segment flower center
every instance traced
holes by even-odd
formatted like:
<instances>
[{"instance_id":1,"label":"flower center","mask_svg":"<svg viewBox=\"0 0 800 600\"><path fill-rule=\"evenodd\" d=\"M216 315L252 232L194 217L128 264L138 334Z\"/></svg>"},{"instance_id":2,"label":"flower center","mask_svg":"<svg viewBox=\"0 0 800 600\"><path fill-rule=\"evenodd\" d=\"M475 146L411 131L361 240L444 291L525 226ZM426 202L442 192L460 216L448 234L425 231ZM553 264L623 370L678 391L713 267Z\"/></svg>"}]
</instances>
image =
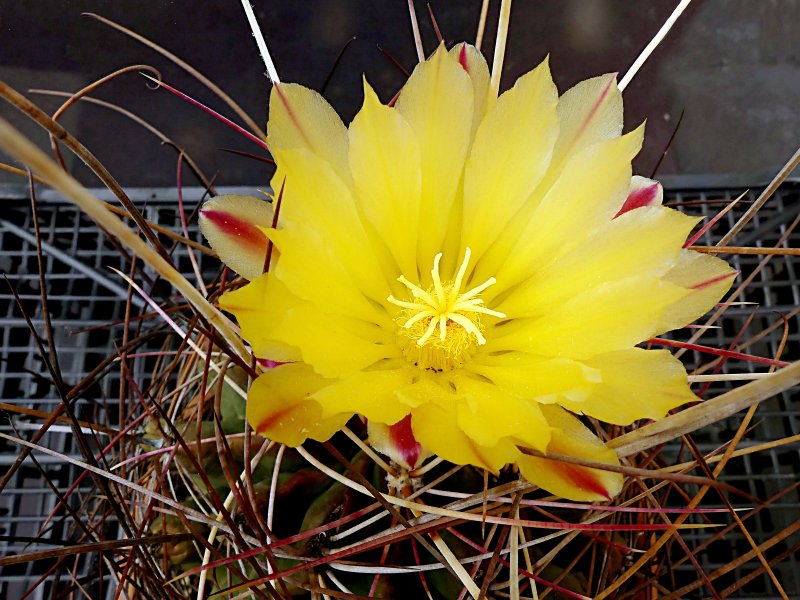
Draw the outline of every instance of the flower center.
<instances>
[{"instance_id":1,"label":"flower center","mask_svg":"<svg viewBox=\"0 0 800 600\"><path fill-rule=\"evenodd\" d=\"M398 300L391 295L386 300L404 309L397 314L399 342L407 359L421 368L439 371L451 370L461 366L471 357L477 346L486 344L480 314L503 318L507 315L485 307L479 294L497 281L493 276L481 284L462 293L461 289L471 255L471 248L466 248L464 258L453 281L442 282L439 269L442 253L436 254L431 273L433 283L426 291L401 276L397 279L410 290L413 299L409 301Z\"/></svg>"}]
</instances>

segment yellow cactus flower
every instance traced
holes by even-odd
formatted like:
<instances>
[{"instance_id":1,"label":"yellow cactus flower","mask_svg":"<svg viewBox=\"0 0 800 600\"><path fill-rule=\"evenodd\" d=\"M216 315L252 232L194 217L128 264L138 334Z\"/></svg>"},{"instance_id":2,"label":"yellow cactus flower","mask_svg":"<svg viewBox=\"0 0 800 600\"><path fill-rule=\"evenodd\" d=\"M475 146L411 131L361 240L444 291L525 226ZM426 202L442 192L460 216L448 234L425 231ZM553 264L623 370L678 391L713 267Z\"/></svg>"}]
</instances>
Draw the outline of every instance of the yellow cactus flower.
<instances>
[{"instance_id":1,"label":"yellow cactus flower","mask_svg":"<svg viewBox=\"0 0 800 600\"><path fill-rule=\"evenodd\" d=\"M584 414L616 425L663 417L669 409L694 400L683 366L666 351L637 349L637 343L695 320L716 303L731 284L734 273L724 261L682 248L697 220L662 206L659 184L631 176L631 161L642 144L643 127L622 136L622 99L613 74L583 81L559 97L545 61L498 98L490 98L488 69L479 51L463 43L449 52L442 47L415 69L393 106L384 105L365 81L363 106L348 129L321 95L299 85L282 83L272 89L267 140L278 167L272 186L283 194L276 229L264 202L248 197L219 197L206 205L200 222L222 259L251 282L221 298L220 305L235 316L256 357L284 363L261 374L248 393L248 419L259 433L289 445L329 438L355 414L367 417L374 446L410 469L430 452L454 463L474 465L495 472L514 462L526 479L557 495L578 500L605 500L618 494L623 482L619 474L522 454L520 447L618 465L617 457L575 415ZM276 248L267 274L262 274L268 237Z\"/></svg>"}]
</instances>

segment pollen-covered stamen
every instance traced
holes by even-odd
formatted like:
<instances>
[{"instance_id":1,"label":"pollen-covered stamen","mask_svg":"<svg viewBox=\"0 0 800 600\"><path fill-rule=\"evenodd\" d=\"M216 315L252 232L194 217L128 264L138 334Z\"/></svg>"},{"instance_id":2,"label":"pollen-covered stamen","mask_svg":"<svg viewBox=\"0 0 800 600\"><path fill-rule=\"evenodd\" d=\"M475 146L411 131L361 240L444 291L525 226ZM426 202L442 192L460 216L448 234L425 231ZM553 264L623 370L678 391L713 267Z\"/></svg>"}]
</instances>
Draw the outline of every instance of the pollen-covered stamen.
<instances>
[{"instance_id":1,"label":"pollen-covered stamen","mask_svg":"<svg viewBox=\"0 0 800 600\"><path fill-rule=\"evenodd\" d=\"M462 293L461 290L471 257L471 250L466 248L464 258L452 282L442 283L440 271L441 253L436 254L431 272L432 284L426 291L401 276L397 280L409 289L415 301L405 301L389 296L388 301L404 309L400 314L398 323L405 332L402 337L414 342L415 347L430 346L430 352L421 353L414 351L405 353L425 368L439 369L461 363L469 348L486 343L479 315L488 315L505 319L505 314L485 307L479 294L496 282L494 276L477 286Z\"/></svg>"}]
</instances>

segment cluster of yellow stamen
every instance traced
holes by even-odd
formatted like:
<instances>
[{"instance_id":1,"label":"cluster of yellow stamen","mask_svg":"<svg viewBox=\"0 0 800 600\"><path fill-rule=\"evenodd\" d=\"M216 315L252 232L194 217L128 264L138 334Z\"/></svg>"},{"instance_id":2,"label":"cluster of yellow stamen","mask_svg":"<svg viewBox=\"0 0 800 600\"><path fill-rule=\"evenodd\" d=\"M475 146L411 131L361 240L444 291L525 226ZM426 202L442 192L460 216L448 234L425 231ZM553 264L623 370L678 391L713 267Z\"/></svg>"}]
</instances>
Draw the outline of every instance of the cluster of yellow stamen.
<instances>
[{"instance_id":1,"label":"cluster of yellow stamen","mask_svg":"<svg viewBox=\"0 0 800 600\"><path fill-rule=\"evenodd\" d=\"M482 345L486 343L480 318L481 313L504 319L505 314L485 307L479 294L496 282L495 278L491 277L481 284L462 293L461 291L471 255L471 248L466 248L464 257L454 280L446 283L442 283L439 266L443 253L436 254L431 274L433 283L426 291L401 276L397 280L409 289L414 301L399 300L390 295L388 301L404 309L398 316L401 336L413 344L403 344L406 357L422 368L445 370L459 366L466 360L476 345ZM433 336L438 328L439 336Z\"/></svg>"}]
</instances>

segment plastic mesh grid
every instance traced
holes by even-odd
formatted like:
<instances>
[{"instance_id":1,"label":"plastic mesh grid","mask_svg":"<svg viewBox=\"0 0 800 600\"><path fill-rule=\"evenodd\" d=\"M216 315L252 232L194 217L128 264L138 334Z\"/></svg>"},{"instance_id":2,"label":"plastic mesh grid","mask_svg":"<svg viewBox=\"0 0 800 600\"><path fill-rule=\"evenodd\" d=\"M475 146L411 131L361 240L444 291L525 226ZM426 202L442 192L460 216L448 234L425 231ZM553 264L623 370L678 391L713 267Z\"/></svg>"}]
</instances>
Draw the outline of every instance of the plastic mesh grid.
<instances>
[{"instance_id":1,"label":"plastic mesh grid","mask_svg":"<svg viewBox=\"0 0 800 600\"><path fill-rule=\"evenodd\" d=\"M122 334L120 325L83 330L123 319L122 293L107 267L126 268L116 248L72 205L45 196L39 205L42 241L54 252L45 251L50 313L57 337L58 357L65 379L74 385L114 350L114 341ZM12 295L4 285L0 289L0 401L50 412L60 403ZM707 331L699 343L726 348L755 310L750 332L759 332L800 306L799 266L787 257L774 257L738 300L758 303L730 307L720 328ZM56 507L56 498L29 458L0 496L0 556L44 549L53 545L10 543L7 536L38 538L46 516ZM43 331L35 248L31 242L32 220L27 200L5 198L0 216L0 271L9 275L38 331ZM797 476L800 448L796 443L730 461L723 479L762 500L788 487ZM788 186L776 194L735 241L737 245L773 246L800 212L798 190ZM756 417L758 425L742 442L739 448L800 433L800 400L797 393L785 393L761 405ZM789 526L800 514L800 495L795 488L746 523L752 536L759 544ZM118 374L113 368L100 384L87 392L75 405L78 418L113 423L118 399ZM0 569L0 598L18 598L51 567L53 561L35 561ZM719 569L752 549L742 533L736 529L696 557L707 573ZM144 211L148 219L178 230L174 190L139 191L134 197L147 202ZM707 200L731 200L739 194L733 190L669 192L667 202L687 203L690 212L713 215L720 207L704 204ZM743 417L738 415L694 434L693 438L703 453L715 449L732 437ZM47 456L35 456L60 491L65 491L80 474L77 468ZM787 594L800 594L800 560L790 553L775 570ZM65 425L52 427L41 443L60 452L81 458ZM737 597L779 598L768 577L761 575L737 593ZM93 581L98 569L108 574L107 567L86 556L66 562L81 580ZM744 351L763 356L775 356L783 331L783 324ZM46 525L41 537L56 543L69 538L73 523L62 515ZM29 436L39 420L14 417L12 426L7 414L0 421L0 432ZM783 359L800 359L800 322L797 315L788 320L789 336ZM735 209L699 243L712 245L735 221L743 210ZM744 278L762 261L763 257L738 255L727 257ZM94 485L87 477L74 497L73 507L90 510ZM714 582L718 590L745 577L757 562L752 561ZM689 563L674 568L676 587L693 582L698 575ZM15 460L19 448L2 440L0 444L0 472ZM765 552L768 559L790 551L798 538L789 537ZM699 529L682 534L689 546L702 543L707 535ZM95 585L93 595L102 598L114 588L111 576L106 574L103 586ZM50 597L53 575L29 597L36 599ZM725 372L765 369L738 361L725 366ZM191 273L187 255L180 248L174 257L179 268ZM707 358L688 351L683 358L689 365ZM789 235L787 246L800 247L800 231ZM723 384L713 384L706 394L710 397L729 388ZM734 505L751 506L750 501L732 496ZM215 261L207 261L205 267L216 270ZM705 595L701 588L689 596ZM754 200L756 194L751 192L744 199ZM80 271L69 259L81 262Z\"/></svg>"},{"instance_id":2,"label":"plastic mesh grid","mask_svg":"<svg viewBox=\"0 0 800 600\"><path fill-rule=\"evenodd\" d=\"M48 303L61 370L68 388L80 381L110 355L121 338L122 326L117 323L124 318L126 292L109 268L128 269L119 252L75 206L45 195L39 204L39 224L47 275ZM59 502L36 466L28 459L0 495L0 556L53 548L51 544L11 543L7 537L49 540L56 544L73 539L74 520L63 512L45 526L45 520ZM5 284L0 289L0 401L44 412L51 412L61 403L15 300ZM0 272L6 273L39 334L44 335L32 214L29 202L6 197L0 217ZM78 420L114 424L118 408L119 368L110 368L105 376L73 404ZM0 598L21 598L28 588L47 572L55 561L44 560L13 565L0 569ZM165 200L158 191L133 194L150 202L143 211L148 219L179 231L174 189ZM66 491L81 473L81 469L52 457L35 453L37 461L60 492ZM66 423L53 425L39 444L79 460L83 460ZM94 582L99 569L106 574L110 571L94 557L81 556L65 563L64 568L74 572L79 580ZM0 417L0 432L29 438L39 427L40 418ZM69 504L78 511L92 510L94 494L98 493L91 478L85 478ZM0 439L0 473L15 461L19 450L15 445ZM104 582L88 588L92 597L113 596L112 575L105 575ZM178 268L188 273L192 267L182 246L172 256ZM50 598L54 574L29 597L33 599ZM145 361L134 361L134 377L145 380ZM114 517L105 521L112 530L104 532L104 539L116 539ZM216 261L208 261L208 269L217 269ZM97 447L108 439L100 434ZM62 588L70 578L62 576ZM196 226L191 232L199 237Z\"/></svg>"},{"instance_id":3,"label":"plastic mesh grid","mask_svg":"<svg viewBox=\"0 0 800 600\"><path fill-rule=\"evenodd\" d=\"M50 253L45 252L50 309L58 349L58 358L66 383L76 384L113 349L112 341L119 332L115 327L75 335L73 331L120 319L125 306L114 294ZM0 295L0 318L2 322L2 359L0 363L0 400L51 413L60 402L57 392L51 384L25 322L9 289L5 285ZM37 330L42 334L44 329L40 307L37 257L35 247L20 235L33 231L30 207L25 204L5 202L0 225L1 269L8 275ZM106 278L105 265L124 267L118 254L99 238L96 229L68 205L42 204L40 214L42 242L60 249ZM57 499L36 467L29 459L18 471L0 497L0 535L38 538L46 516L56 507ZM0 597L19 598L53 563L46 560L5 567L0 575ZM112 372L75 404L76 415L109 417L98 413L111 408L118 375ZM51 457L39 455L36 459L59 490L65 491L80 474L77 468ZM40 441L43 445L68 455L82 458L73 444L68 425L55 425ZM72 523L62 516L53 520L41 534L42 539L69 540ZM11 434L15 428L26 437L32 434L26 428L38 429L35 420L14 417L13 426L6 417L0 424L0 431ZM0 554L18 553L49 547L2 541L0 545ZM4 471L16 458L19 449L4 441L0 445L0 464ZM72 506L78 506L93 493L93 481L87 478L81 485ZM77 568L78 578L97 567L85 558L67 565ZM49 598L49 582L35 591L33 598Z\"/></svg>"},{"instance_id":4,"label":"plastic mesh grid","mask_svg":"<svg viewBox=\"0 0 800 600\"><path fill-rule=\"evenodd\" d=\"M798 262L789 257L772 257L735 301L743 304L729 307L717 328L707 330L697 343L719 348L729 348L751 317L752 321L742 337L743 342L771 326L778 325L773 331L740 351L766 357L776 357L784 331L783 319L800 308L800 284ZM797 480L800 461L800 446L796 443L735 459L726 466L722 479L758 499L766 500L784 490ZM756 215L749 225L731 243L738 246L775 247L800 214L798 188L784 187ZM743 438L738 448L746 448L762 442L800 434L800 394L792 389L761 404L753 421L757 426ZM758 545L787 528L800 517L800 491L796 488L746 522L747 528ZM713 543L696 558L706 572L716 571L751 551L752 547L741 530L734 528L722 541ZM795 534L764 551L767 560L788 552L787 556L774 570L788 595L800 594L800 564ZM694 433L692 437L701 452L706 453L720 447L733 437L743 419L743 412ZM668 201L690 205L700 200L699 210L689 206L688 211L710 217L720 211L721 205L707 204L706 199L723 199L726 203L739 196L741 190L700 191L668 194ZM757 196L757 192L747 192L741 203L697 243L712 246L729 230ZM781 598L768 576L762 575L737 592L736 597ZM800 358L800 318L796 314L785 320L788 331L787 343L781 358L788 361ZM753 255L724 255L740 273L733 289L755 271L765 257ZM714 581L715 589L720 590L746 577L756 563L750 562ZM723 368L723 373L766 372L766 366L740 361L732 361ZM693 582L697 577L694 567L686 563L675 569L676 587ZM699 530L682 533L689 546L702 544L707 535ZM713 397L734 387L732 383L715 383L709 386L706 397ZM681 358L689 365L707 361L708 357L689 351ZM783 247L799 247L800 233L800 229L787 235ZM728 496L734 507L751 507L754 502L742 497ZM712 491L706 498L704 506L725 508ZM682 460L691 459L684 449ZM685 329L680 336L688 340ZM694 594L706 593L702 588Z\"/></svg>"}]
</instances>

